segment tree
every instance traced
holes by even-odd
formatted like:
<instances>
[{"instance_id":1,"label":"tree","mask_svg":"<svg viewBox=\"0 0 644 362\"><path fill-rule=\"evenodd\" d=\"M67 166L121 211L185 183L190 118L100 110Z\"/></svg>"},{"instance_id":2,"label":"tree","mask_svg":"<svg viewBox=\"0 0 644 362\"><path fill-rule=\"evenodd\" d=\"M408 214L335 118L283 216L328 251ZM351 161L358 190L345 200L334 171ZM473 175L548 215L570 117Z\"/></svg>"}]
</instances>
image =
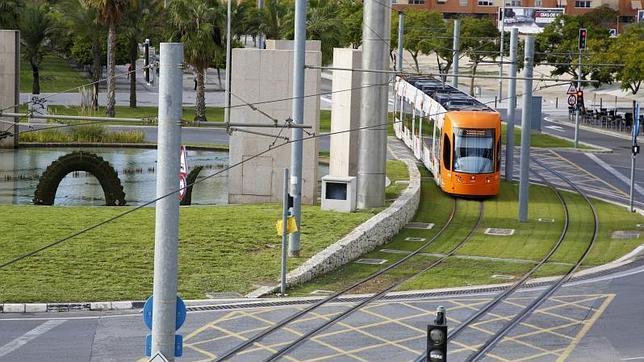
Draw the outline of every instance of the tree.
<instances>
[{"instance_id":1,"label":"tree","mask_svg":"<svg viewBox=\"0 0 644 362\"><path fill-rule=\"evenodd\" d=\"M441 36L444 35L444 31L438 30L445 25L440 14L436 12L430 12L420 9L410 9L405 11L403 37L403 47L412 57L417 72L420 72L418 61L418 57L422 54L429 54L434 48L435 41L434 36L435 32L440 32ZM397 47L397 39L398 17L396 13L392 14L391 39L390 45L393 50Z\"/></svg>"},{"instance_id":2,"label":"tree","mask_svg":"<svg viewBox=\"0 0 644 362\"><path fill-rule=\"evenodd\" d=\"M115 53L116 49L116 28L120 21L124 13L128 8L129 0L83 0L88 6L96 9L98 13L98 17L102 24L108 27L107 54L107 103L106 112L108 117L115 117L115 95L116 81L115 77L116 59Z\"/></svg>"},{"instance_id":3,"label":"tree","mask_svg":"<svg viewBox=\"0 0 644 362\"><path fill-rule=\"evenodd\" d=\"M578 37L580 28L585 28L589 31L587 39L588 48L584 53L599 54L607 53L610 42L608 30L596 25L584 16L568 16L564 15L558 17L551 23L545 27L543 32L536 37L535 52L535 64L546 62L554 65L550 75L570 74L573 79L578 79ZM582 61L582 79L590 78L599 81L593 84L598 87L601 83L610 83L612 79L611 73L601 66L592 65L597 62L589 62L592 56L584 55L586 59Z\"/></svg>"},{"instance_id":4,"label":"tree","mask_svg":"<svg viewBox=\"0 0 644 362\"><path fill-rule=\"evenodd\" d=\"M195 121L206 121L205 108L205 93L204 74L214 57L218 47L216 42L213 38L215 23L222 20L216 18L222 13L215 8L218 3L214 2L212 6L203 0L173 0L169 7L169 24L171 40L184 43L184 60L195 69L197 82L196 105Z\"/></svg>"},{"instance_id":5,"label":"tree","mask_svg":"<svg viewBox=\"0 0 644 362\"><path fill-rule=\"evenodd\" d=\"M362 39L363 15L363 2L359 0L338 0L338 16L342 24L341 41L341 46L350 47L356 49L361 45Z\"/></svg>"},{"instance_id":6,"label":"tree","mask_svg":"<svg viewBox=\"0 0 644 362\"><path fill-rule=\"evenodd\" d=\"M492 20L488 18L475 18L469 17L462 20L461 35L461 48L469 58L472 65L470 88L470 94L474 95L474 86L476 73L479 63L486 59L490 59L494 60L498 56L499 44L496 39L499 39L499 32L496 26Z\"/></svg>"},{"instance_id":7,"label":"tree","mask_svg":"<svg viewBox=\"0 0 644 362\"><path fill-rule=\"evenodd\" d=\"M45 49L45 45L49 36L54 30L54 25L49 15L49 7L45 4L39 5L29 5L25 7L18 21L19 28L21 32L21 44L24 57L29 63L31 67L33 76L32 94L40 94L40 80L39 75L40 67Z\"/></svg>"},{"instance_id":8,"label":"tree","mask_svg":"<svg viewBox=\"0 0 644 362\"><path fill-rule=\"evenodd\" d=\"M128 71L131 72L129 76L130 83L129 86L129 106L134 109L137 105L136 78L136 64L139 54L139 43L143 43L144 34L154 34L162 28L162 2L154 0L139 0L130 2L130 7L123 17L122 35L127 51L127 60L131 66Z\"/></svg>"},{"instance_id":9,"label":"tree","mask_svg":"<svg viewBox=\"0 0 644 362\"><path fill-rule=\"evenodd\" d=\"M14 29L18 28L17 20L24 7L24 4L22 0L2 0L0 3L0 29Z\"/></svg>"},{"instance_id":10,"label":"tree","mask_svg":"<svg viewBox=\"0 0 644 362\"><path fill-rule=\"evenodd\" d=\"M70 0L60 5L65 15L66 24L65 28L69 29L68 36L73 39L73 43L71 51L75 59L81 64L91 64L91 74L93 86L92 108L97 111L98 105L99 82L101 78L101 57L104 47L104 43L105 27L99 22L97 10L88 6L83 0Z\"/></svg>"},{"instance_id":11,"label":"tree","mask_svg":"<svg viewBox=\"0 0 644 362\"><path fill-rule=\"evenodd\" d=\"M609 50L601 58L612 63L624 64L615 68L616 79L621 82L621 88L629 91L633 94L637 94L644 79L644 61L642 61L642 54L644 54L644 23L639 23L628 26L620 36L612 40Z\"/></svg>"},{"instance_id":12,"label":"tree","mask_svg":"<svg viewBox=\"0 0 644 362\"><path fill-rule=\"evenodd\" d=\"M259 32L263 33L267 39L280 39L285 26L284 23L284 19L288 13L288 8L281 0L266 0L263 8L259 10L260 17Z\"/></svg>"}]
</instances>

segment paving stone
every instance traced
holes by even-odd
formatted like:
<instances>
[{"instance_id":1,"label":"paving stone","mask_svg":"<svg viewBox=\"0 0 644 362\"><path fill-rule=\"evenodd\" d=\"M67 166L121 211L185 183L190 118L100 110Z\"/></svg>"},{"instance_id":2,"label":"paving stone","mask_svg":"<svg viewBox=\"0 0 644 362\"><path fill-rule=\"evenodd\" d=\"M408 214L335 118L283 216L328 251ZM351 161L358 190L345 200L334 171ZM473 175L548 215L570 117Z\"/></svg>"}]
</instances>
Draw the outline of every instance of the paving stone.
<instances>
[{"instance_id":1,"label":"paving stone","mask_svg":"<svg viewBox=\"0 0 644 362\"><path fill-rule=\"evenodd\" d=\"M501 236L510 236L514 234L515 230L515 229L494 228L487 228L484 233L488 235Z\"/></svg>"},{"instance_id":2,"label":"paving stone","mask_svg":"<svg viewBox=\"0 0 644 362\"><path fill-rule=\"evenodd\" d=\"M428 230L432 229L435 225L434 223L413 222L412 222L411 222L406 225L405 224L405 228L410 229L415 229Z\"/></svg>"},{"instance_id":3,"label":"paving stone","mask_svg":"<svg viewBox=\"0 0 644 362\"><path fill-rule=\"evenodd\" d=\"M381 265L386 263L388 261L385 259L363 258L361 258L354 262L360 264L377 265Z\"/></svg>"}]
</instances>

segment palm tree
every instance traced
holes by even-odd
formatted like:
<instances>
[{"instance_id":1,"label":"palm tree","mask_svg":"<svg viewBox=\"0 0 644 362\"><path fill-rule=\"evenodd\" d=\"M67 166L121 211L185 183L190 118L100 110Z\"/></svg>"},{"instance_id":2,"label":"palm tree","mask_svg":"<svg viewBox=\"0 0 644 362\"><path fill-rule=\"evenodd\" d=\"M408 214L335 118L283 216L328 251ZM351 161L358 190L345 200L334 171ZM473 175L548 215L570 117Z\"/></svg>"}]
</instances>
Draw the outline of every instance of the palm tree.
<instances>
[{"instance_id":1,"label":"palm tree","mask_svg":"<svg viewBox=\"0 0 644 362\"><path fill-rule=\"evenodd\" d=\"M49 36L53 33L54 29L53 21L49 15L49 8L45 3L37 6L33 5L25 7L18 21L19 28L21 32L21 44L24 56L31 66L33 77L32 94L40 94L40 82L39 73L45 46Z\"/></svg>"},{"instance_id":2,"label":"palm tree","mask_svg":"<svg viewBox=\"0 0 644 362\"><path fill-rule=\"evenodd\" d=\"M80 37L86 39L91 45L92 62L91 71L93 85L92 109L98 110L98 103L99 83L101 76L101 57L103 46L102 40L105 33L105 28L99 21L97 9L88 6L81 0L70 0L62 4L62 9L67 22L70 36Z\"/></svg>"},{"instance_id":3,"label":"palm tree","mask_svg":"<svg viewBox=\"0 0 644 362\"><path fill-rule=\"evenodd\" d=\"M115 117L115 90L116 82L115 77L116 59L115 55L116 45L116 28L128 6L129 0L83 0L87 5L94 8L98 11L99 19L104 25L108 27L107 54L107 99L106 112L108 117Z\"/></svg>"},{"instance_id":4,"label":"palm tree","mask_svg":"<svg viewBox=\"0 0 644 362\"><path fill-rule=\"evenodd\" d=\"M14 29L18 27L17 20L24 6L23 2L20 0L2 0L0 3L0 29Z\"/></svg>"},{"instance_id":5,"label":"palm tree","mask_svg":"<svg viewBox=\"0 0 644 362\"><path fill-rule=\"evenodd\" d=\"M136 62L138 58L139 43L143 41L144 34L153 34L162 27L163 11L162 7L163 2L155 0L139 0L130 2L130 8L124 16L122 30L126 40L128 51L128 56L131 67L129 78L130 82L130 95L129 104L131 108L136 108L137 104L136 81Z\"/></svg>"},{"instance_id":6,"label":"palm tree","mask_svg":"<svg viewBox=\"0 0 644 362\"><path fill-rule=\"evenodd\" d=\"M220 17L222 12L217 10L218 2L213 2L211 7L205 0L173 0L169 7L169 23L171 40L184 43L184 60L196 70L197 87L195 113L195 121L206 121L205 108L205 93L204 74L212 60L218 47L214 38L215 32L215 24L221 21Z\"/></svg>"}]
</instances>

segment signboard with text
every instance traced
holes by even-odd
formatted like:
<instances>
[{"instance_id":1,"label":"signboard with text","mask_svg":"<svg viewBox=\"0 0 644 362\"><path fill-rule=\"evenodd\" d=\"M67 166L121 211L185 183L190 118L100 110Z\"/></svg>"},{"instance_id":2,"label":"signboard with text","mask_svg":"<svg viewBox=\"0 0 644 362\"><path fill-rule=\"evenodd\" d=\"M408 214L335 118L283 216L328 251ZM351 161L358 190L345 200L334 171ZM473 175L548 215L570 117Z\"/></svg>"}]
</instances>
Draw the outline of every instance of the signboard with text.
<instances>
[{"instance_id":1,"label":"signboard with text","mask_svg":"<svg viewBox=\"0 0 644 362\"><path fill-rule=\"evenodd\" d=\"M498 26L499 30L504 29L506 32L512 28L518 28L518 31L523 34L532 34L541 33L546 26L554 21L559 16L564 14L564 8L558 8L526 7L506 7L504 8L499 8Z\"/></svg>"}]
</instances>

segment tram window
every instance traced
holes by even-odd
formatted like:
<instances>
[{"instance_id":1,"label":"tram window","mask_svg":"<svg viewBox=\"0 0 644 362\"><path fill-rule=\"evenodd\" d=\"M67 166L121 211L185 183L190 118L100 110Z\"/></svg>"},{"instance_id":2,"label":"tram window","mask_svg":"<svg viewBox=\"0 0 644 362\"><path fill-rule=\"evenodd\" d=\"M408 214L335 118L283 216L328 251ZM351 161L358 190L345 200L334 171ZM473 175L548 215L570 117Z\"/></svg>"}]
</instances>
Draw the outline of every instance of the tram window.
<instances>
[{"instance_id":1,"label":"tram window","mask_svg":"<svg viewBox=\"0 0 644 362\"><path fill-rule=\"evenodd\" d=\"M494 129L471 129L455 128L454 164L454 171L466 173L492 173L494 170Z\"/></svg>"},{"instance_id":2,"label":"tram window","mask_svg":"<svg viewBox=\"0 0 644 362\"><path fill-rule=\"evenodd\" d=\"M443 149L443 162L447 170L451 170L451 143L449 138L447 134L445 134L444 137L442 151Z\"/></svg>"}]
</instances>

